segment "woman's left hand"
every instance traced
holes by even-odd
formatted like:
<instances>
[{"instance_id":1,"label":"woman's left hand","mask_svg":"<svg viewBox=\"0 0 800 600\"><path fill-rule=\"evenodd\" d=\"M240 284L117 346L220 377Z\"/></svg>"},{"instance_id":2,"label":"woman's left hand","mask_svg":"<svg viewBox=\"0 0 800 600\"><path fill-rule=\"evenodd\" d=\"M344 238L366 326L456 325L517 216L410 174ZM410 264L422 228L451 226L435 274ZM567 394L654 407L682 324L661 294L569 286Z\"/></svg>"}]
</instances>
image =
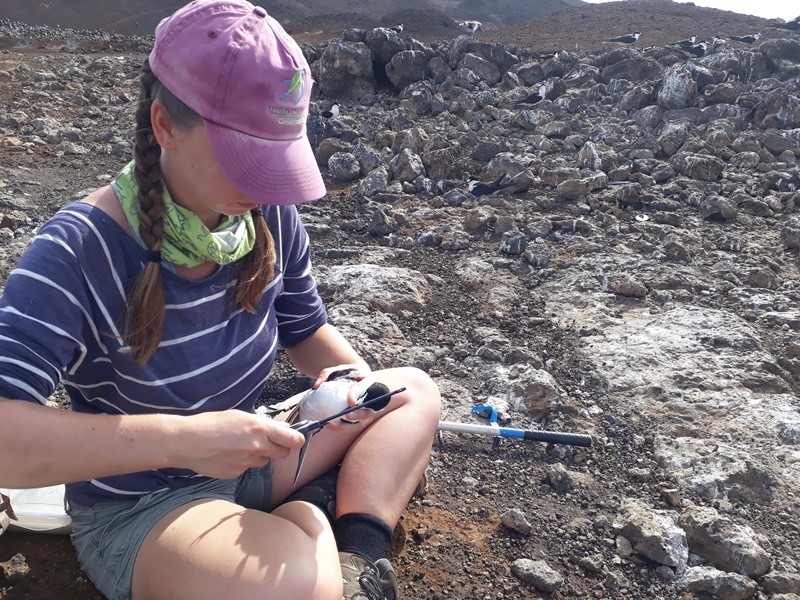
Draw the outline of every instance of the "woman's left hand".
<instances>
[{"instance_id":1,"label":"woman's left hand","mask_svg":"<svg viewBox=\"0 0 800 600\"><path fill-rule=\"evenodd\" d=\"M348 407L358 405L358 391L364 389L374 382L371 371L367 365L362 364L345 364L324 368L315 381L312 388L316 389L333 375L342 371L348 371L346 378L354 380L354 384L349 391L347 398ZM360 423L368 424L375 415L375 411L367 408L349 413L342 418L346 423L335 422L325 426L336 431L345 427L349 429Z\"/></svg>"}]
</instances>

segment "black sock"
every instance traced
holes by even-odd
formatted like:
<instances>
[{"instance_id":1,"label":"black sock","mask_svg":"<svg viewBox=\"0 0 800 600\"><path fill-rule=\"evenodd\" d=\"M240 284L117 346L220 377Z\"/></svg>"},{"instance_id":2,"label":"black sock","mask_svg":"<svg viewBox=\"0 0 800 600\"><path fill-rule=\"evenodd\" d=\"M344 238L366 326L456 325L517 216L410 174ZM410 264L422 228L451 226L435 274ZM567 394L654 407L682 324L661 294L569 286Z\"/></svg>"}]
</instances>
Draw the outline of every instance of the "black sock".
<instances>
[{"instance_id":1,"label":"black sock","mask_svg":"<svg viewBox=\"0 0 800 600\"><path fill-rule=\"evenodd\" d=\"M386 549L391 539L393 530L387 523L372 515L360 513L349 513L338 518L334 525L334 533L339 551L358 554L374 562L385 556Z\"/></svg>"}]
</instances>

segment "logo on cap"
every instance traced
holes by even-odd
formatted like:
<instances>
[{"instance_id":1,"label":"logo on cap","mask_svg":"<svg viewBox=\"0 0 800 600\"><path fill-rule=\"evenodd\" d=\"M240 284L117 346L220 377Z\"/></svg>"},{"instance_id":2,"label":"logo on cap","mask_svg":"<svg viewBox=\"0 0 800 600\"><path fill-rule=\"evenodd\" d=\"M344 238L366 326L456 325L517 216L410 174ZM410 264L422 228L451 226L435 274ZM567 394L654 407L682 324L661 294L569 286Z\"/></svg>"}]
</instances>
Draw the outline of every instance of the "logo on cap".
<instances>
[{"instance_id":1,"label":"logo on cap","mask_svg":"<svg viewBox=\"0 0 800 600\"><path fill-rule=\"evenodd\" d=\"M303 95L305 83L304 80L304 73L302 70L298 70L291 80L283 80L284 85L288 85L288 90L280 95L279 99L284 100L293 94L294 98L293 103L296 104L299 102Z\"/></svg>"}]
</instances>

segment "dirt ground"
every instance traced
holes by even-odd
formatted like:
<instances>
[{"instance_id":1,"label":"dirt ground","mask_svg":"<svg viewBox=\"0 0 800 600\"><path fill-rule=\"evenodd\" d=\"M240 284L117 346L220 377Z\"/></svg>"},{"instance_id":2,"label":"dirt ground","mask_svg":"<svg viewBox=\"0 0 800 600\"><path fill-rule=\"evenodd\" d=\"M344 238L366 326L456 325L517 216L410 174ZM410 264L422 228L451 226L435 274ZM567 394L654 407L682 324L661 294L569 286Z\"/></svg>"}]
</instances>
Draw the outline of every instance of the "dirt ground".
<instances>
[{"instance_id":1,"label":"dirt ground","mask_svg":"<svg viewBox=\"0 0 800 600\"><path fill-rule=\"evenodd\" d=\"M546 444L508 441L495 448L491 438L444 433L434 443L428 495L412 501L392 543L392 558L406 599L547 598L510 574L510 563L521 556L564 556L569 550L560 531L525 537L501 525L499 515L510 507L535 516L538 526L566 523L590 504L602 502L608 491L578 492L567 502L546 483L546 465L560 462L564 457L548 453L554 449ZM102 598L80 569L68 536L10 531L0 537L0 599L98 600ZM0 148L0 161L25 173L23 202L31 219L40 222L71 197L93 187L117 171L121 163L113 157L98 157L91 161L54 155L46 149L34 154L16 154ZM480 325L486 309L472 300L468 290L454 282L437 291L424 314L398 316L398 324L414 345L446 343L451 346L468 337ZM582 378L601 393L603 383L579 364L579 354L569 350L577 338L542 319L524 319L506 324L508 336L529 347L534 339L540 356L563 356L557 377L568 387ZM345 264L331 249L366 247L376 242L368 237L339 230L336 237L314 240L315 264ZM356 218L359 206L353 189L330 182L325 209L333 221L343 222ZM449 280L455 258L427 248L423 253L408 257L408 264L398 264ZM285 398L302 388L282 359L275 367L275 380L264 396ZM0 86L0 102L11 102L14 93ZM630 440L634 434L619 428L614 437ZM14 556L24 556L22 570L14 570ZM609 470L618 471L625 469L610 456ZM570 454L579 461L586 457L585 451L577 448ZM542 423L514 424L541 428Z\"/></svg>"}]
</instances>

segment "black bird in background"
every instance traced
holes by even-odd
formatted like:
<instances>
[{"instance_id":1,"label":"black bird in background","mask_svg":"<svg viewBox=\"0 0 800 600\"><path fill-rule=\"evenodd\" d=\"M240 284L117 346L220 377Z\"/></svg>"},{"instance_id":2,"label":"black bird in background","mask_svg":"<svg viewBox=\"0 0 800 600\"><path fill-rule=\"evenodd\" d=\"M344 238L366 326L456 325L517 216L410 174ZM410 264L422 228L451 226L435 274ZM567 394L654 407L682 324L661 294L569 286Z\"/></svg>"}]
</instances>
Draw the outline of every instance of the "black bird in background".
<instances>
[{"instance_id":1,"label":"black bird in background","mask_svg":"<svg viewBox=\"0 0 800 600\"><path fill-rule=\"evenodd\" d=\"M634 32L634 33L627 35L609 39L605 43L615 43L629 45L634 43L638 40L640 36L640 32Z\"/></svg>"},{"instance_id":2,"label":"black bird in background","mask_svg":"<svg viewBox=\"0 0 800 600\"><path fill-rule=\"evenodd\" d=\"M696 35L691 35L690 38L676 42L674 43L677 45L683 48L687 48L693 46L696 42Z\"/></svg>"},{"instance_id":3,"label":"black bird in background","mask_svg":"<svg viewBox=\"0 0 800 600\"><path fill-rule=\"evenodd\" d=\"M693 55L697 57L703 57L707 49L707 44L704 40L695 45L692 45L688 47L682 48L682 50Z\"/></svg>"},{"instance_id":4,"label":"black bird in background","mask_svg":"<svg viewBox=\"0 0 800 600\"><path fill-rule=\"evenodd\" d=\"M545 97L547 90L547 86L542 83L536 93L533 93L522 99L514 101L517 104L535 104L541 101Z\"/></svg>"},{"instance_id":5,"label":"black bird in background","mask_svg":"<svg viewBox=\"0 0 800 600\"><path fill-rule=\"evenodd\" d=\"M505 188L515 185L514 178L504 183L503 181L507 175L504 174L493 182L482 182L476 179L470 179L468 183L468 189L475 197L479 196L492 195Z\"/></svg>"},{"instance_id":6,"label":"black bird in background","mask_svg":"<svg viewBox=\"0 0 800 600\"><path fill-rule=\"evenodd\" d=\"M793 31L800 31L800 15L791 21L787 22L774 22L772 25L777 28L785 29Z\"/></svg>"},{"instance_id":7,"label":"black bird in background","mask_svg":"<svg viewBox=\"0 0 800 600\"><path fill-rule=\"evenodd\" d=\"M730 36L730 39L736 41L744 43L751 44L758 40L761 36L760 32L755 34L744 36Z\"/></svg>"}]
</instances>

